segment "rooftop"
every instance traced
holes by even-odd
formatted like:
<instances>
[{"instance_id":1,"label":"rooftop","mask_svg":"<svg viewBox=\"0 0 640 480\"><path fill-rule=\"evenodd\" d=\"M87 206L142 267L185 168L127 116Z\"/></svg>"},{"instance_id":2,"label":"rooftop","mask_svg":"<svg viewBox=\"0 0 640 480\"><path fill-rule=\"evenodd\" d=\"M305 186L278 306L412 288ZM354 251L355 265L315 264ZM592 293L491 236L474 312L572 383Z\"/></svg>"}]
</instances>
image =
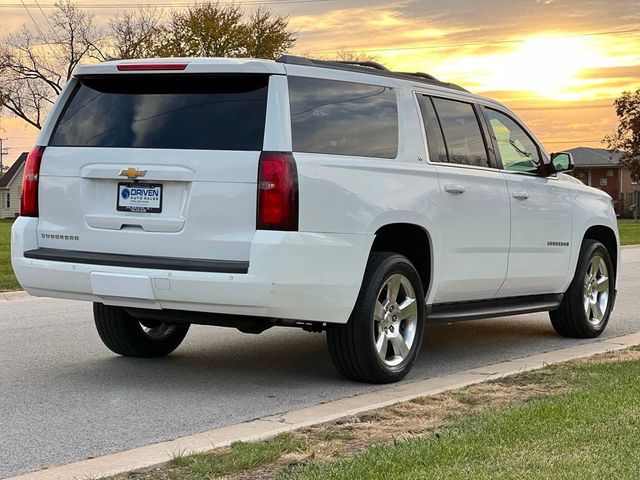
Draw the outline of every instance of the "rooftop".
<instances>
[{"instance_id":1,"label":"rooftop","mask_svg":"<svg viewBox=\"0 0 640 480\"><path fill-rule=\"evenodd\" d=\"M583 167L602 166L606 167L619 165L622 153L618 151L612 151L602 148L578 147L566 151L572 154L574 162L577 167Z\"/></svg>"},{"instance_id":2,"label":"rooftop","mask_svg":"<svg viewBox=\"0 0 640 480\"><path fill-rule=\"evenodd\" d=\"M10 183L15 176L19 171L26 161L28 153L24 151L5 173L0 179L0 188L4 188L8 187Z\"/></svg>"}]
</instances>

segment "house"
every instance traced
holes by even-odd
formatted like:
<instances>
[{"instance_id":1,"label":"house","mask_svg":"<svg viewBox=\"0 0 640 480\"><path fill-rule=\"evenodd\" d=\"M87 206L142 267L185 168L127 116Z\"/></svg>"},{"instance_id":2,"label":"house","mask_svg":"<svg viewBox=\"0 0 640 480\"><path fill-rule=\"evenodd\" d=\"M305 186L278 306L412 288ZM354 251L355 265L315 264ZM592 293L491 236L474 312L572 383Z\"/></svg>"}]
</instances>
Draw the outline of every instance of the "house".
<instances>
[{"instance_id":1,"label":"house","mask_svg":"<svg viewBox=\"0 0 640 480\"><path fill-rule=\"evenodd\" d=\"M600 189L606 192L614 199L616 212L621 217L628 217L633 216L630 207L636 203L640 190L640 185L632 180L629 168L620 163L621 153L599 148L579 147L567 151L572 154L575 165L573 175L587 185Z\"/></svg>"},{"instance_id":2,"label":"house","mask_svg":"<svg viewBox=\"0 0 640 480\"><path fill-rule=\"evenodd\" d=\"M15 218L20 212L21 197L22 181L26 159L28 154L24 151L0 179L0 219L7 218Z\"/></svg>"}]
</instances>

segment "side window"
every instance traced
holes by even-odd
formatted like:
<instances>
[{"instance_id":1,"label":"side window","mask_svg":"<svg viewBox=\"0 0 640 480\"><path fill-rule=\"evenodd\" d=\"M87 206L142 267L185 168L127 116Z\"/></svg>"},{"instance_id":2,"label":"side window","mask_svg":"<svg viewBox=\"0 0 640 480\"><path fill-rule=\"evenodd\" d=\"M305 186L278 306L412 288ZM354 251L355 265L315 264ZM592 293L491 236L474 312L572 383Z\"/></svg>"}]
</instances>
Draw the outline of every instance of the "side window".
<instances>
[{"instance_id":1,"label":"side window","mask_svg":"<svg viewBox=\"0 0 640 480\"><path fill-rule=\"evenodd\" d=\"M485 109L491 128L496 138L504 170L523 172L532 172L536 171L538 166L541 162L539 150L537 146L529 136L516 122L506 115L491 109Z\"/></svg>"},{"instance_id":2,"label":"side window","mask_svg":"<svg viewBox=\"0 0 640 480\"><path fill-rule=\"evenodd\" d=\"M289 85L292 127L293 147L294 152L317 153L386 158L396 158L398 150L398 111L395 91L391 88L386 87L322 79L299 77L288 77Z\"/></svg>"},{"instance_id":3,"label":"side window","mask_svg":"<svg viewBox=\"0 0 640 480\"><path fill-rule=\"evenodd\" d=\"M449 156L449 163L455 163L476 166L489 167L488 155L478 119L472 104L453 100L438 98L433 98L434 105L441 124Z\"/></svg>"},{"instance_id":4,"label":"side window","mask_svg":"<svg viewBox=\"0 0 640 480\"><path fill-rule=\"evenodd\" d=\"M430 160L433 162L448 162L448 157L442 130L433 105L431 98L425 95L418 94L418 98L421 111L427 139Z\"/></svg>"},{"instance_id":5,"label":"side window","mask_svg":"<svg viewBox=\"0 0 640 480\"><path fill-rule=\"evenodd\" d=\"M6 200L6 207L7 209L11 208L10 197L10 193L7 193Z\"/></svg>"}]
</instances>

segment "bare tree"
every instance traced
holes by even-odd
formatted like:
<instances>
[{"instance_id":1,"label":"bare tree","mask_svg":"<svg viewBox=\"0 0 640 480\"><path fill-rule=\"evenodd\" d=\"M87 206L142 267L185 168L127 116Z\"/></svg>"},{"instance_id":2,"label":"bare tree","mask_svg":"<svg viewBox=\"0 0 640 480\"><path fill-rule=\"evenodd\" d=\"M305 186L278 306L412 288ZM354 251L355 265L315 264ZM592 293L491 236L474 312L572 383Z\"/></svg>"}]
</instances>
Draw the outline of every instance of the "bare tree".
<instances>
[{"instance_id":1,"label":"bare tree","mask_svg":"<svg viewBox=\"0 0 640 480\"><path fill-rule=\"evenodd\" d=\"M128 11L118 14L108 22L108 38L104 47L101 52L105 60L110 57L127 59L153 57L159 51L164 26L162 22L162 11L154 8L140 8L136 11Z\"/></svg>"},{"instance_id":2,"label":"bare tree","mask_svg":"<svg viewBox=\"0 0 640 480\"><path fill-rule=\"evenodd\" d=\"M38 25L33 29L25 25L16 33L8 36L0 41L0 110L4 109L38 129L42 128L42 121L46 113L80 61L96 49L102 38L93 23L93 17L79 8L69 0L59 0L45 30Z\"/></svg>"},{"instance_id":3,"label":"bare tree","mask_svg":"<svg viewBox=\"0 0 640 480\"><path fill-rule=\"evenodd\" d=\"M336 53L337 59L341 61L356 62L374 62L379 63L380 61L379 57L366 52L348 51L342 50Z\"/></svg>"},{"instance_id":4,"label":"bare tree","mask_svg":"<svg viewBox=\"0 0 640 480\"><path fill-rule=\"evenodd\" d=\"M350 51L344 50L340 50L330 55L325 53L323 54L314 54L311 52L305 52L300 55L318 60L327 61L363 62L374 62L379 63L380 61L379 57L365 52Z\"/></svg>"}]
</instances>

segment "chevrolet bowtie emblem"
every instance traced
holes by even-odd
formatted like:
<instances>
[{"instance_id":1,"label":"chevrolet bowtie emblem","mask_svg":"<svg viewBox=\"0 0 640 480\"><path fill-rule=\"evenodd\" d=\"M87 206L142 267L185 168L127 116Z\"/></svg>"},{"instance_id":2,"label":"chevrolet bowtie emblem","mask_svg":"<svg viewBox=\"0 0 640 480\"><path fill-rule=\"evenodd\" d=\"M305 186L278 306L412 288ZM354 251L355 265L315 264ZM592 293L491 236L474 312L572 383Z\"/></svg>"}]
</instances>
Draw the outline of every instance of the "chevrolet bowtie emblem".
<instances>
[{"instance_id":1,"label":"chevrolet bowtie emblem","mask_svg":"<svg viewBox=\"0 0 640 480\"><path fill-rule=\"evenodd\" d=\"M144 170L139 170L133 167L129 167L131 168L121 170L119 175L128 177L130 179L134 180L140 177L144 177L148 171Z\"/></svg>"}]
</instances>

